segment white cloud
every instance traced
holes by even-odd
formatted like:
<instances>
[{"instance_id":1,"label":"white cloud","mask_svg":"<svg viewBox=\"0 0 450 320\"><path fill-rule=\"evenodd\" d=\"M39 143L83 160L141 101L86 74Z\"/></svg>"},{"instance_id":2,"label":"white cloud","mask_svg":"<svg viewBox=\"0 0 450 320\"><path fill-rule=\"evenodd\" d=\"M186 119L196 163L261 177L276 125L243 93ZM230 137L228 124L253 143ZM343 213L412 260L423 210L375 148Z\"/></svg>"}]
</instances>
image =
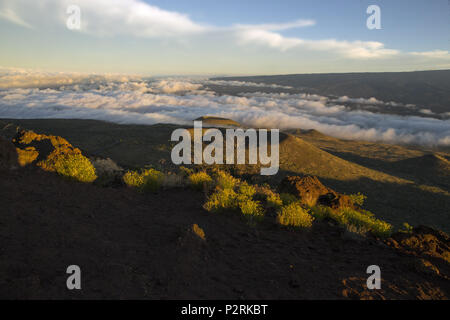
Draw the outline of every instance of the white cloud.
<instances>
[{"instance_id":1,"label":"white cloud","mask_svg":"<svg viewBox=\"0 0 450 320\"><path fill-rule=\"evenodd\" d=\"M248 29L259 30L278 31L291 29L296 28L313 26L317 24L316 23L315 21L310 19L306 20L304 19L300 19L292 22L272 24L259 24L255 25L237 24L233 26L233 29L244 30Z\"/></svg>"},{"instance_id":2,"label":"white cloud","mask_svg":"<svg viewBox=\"0 0 450 320\"><path fill-rule=\"evenodd\" d=\"M187 15L172 11L164 10L140 0L41 0L37 1L21 0L3 0L0 6L1 15L11 21L22 25L39 26L47 24L58 25L64 28L68 17L66 10L69 5L78 5L81 10L81 32L102 36L127 35L139 37L166 37L193 34L205 31L206 27L192 21Z\"/></svg>"},{"instance_id":3,"label":"white cloud","mask_svg":"<svg viewBox=\"0 0 450 320\"><path fill-rule=\"evenodd\" d=\"M266 46L284 51L294 48L306 49L316 51L325 51L332 52L348 58L362 59L379 58L391 57L401 53L397 50L385 48L383 43L371 41L340 41L335 39L319 40L308 40L292 37L285 37L278 33L262 29L245 29L240 32L238 36L241 44L249 44L249 43Z\"/></svg>"},{"instance_id":4,"label":"white cloud","mask_svg":"<svg viewBox=\"0 0 450 320\"><path fill-rule=\"evenodd\" d=\"M277 93L245 93L240 96L217 95L212 92L205 91L200 82L193 82L186 80L159 80L131 79L127 81L123 78L103 78L86 75L84 80L79 76L76 84L67 84L67 73L61 80L52 75L48 81L42 76L37 84L40 88L16 88L0 90L0 118L64 118L95 119L123 123L149 124L160 123L171 123L186 124L199 116L210 115L230 118L249 126L263 127L315 129L327 134L341 138L400 143L414 143L426 145L450 145L450 120L446 120L417 116L402 116L357 110L353 110L345 105L344 98L340 104L329 98L318 95ZM58 84L50 89L42 89L41 83L52 83ZM383 102L374 98L360 101L378 104ZM16 73L26 77L27 71L10 71L9 75ZM242 86L243 91L247 86Z\"/></svg>"},{"instance_id":5,"label":"white cloud","mask_svg":"<svg viewBox=\"0 0 450 320\"><path fill-rule=\"evenodd\" d=\"M416 52L412 52L409 54L416 56L424 57L428 58L441 59L450 59L450 55L449 51L441 50L436 50L432 51Z\"/></svg>"},{"instance_id":6,"label":"white cloud","mask_svg":"<svg viewBox=\"0 0 450 320\"><path fill-rule=\"evenodd\" d=\"M268 31L263 29L244 29L239 32L238 35L239 42L242 44L254 44L266 46L284 51L292 48L297 47L303 43L303 40L295 38L291 38L285 37L275 32Z\"/></svg>"}]
</instances>

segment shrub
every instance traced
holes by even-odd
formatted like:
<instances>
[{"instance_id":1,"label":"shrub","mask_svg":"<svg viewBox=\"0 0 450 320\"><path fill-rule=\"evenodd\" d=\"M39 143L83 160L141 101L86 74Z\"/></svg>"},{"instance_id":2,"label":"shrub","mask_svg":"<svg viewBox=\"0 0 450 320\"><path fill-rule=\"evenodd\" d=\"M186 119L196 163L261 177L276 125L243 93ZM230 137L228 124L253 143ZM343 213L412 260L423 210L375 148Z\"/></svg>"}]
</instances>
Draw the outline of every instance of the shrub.
<instances>
[{"instance_id":1,"label":"shrub","mask_svg":"<svg viewBox=\"0 0 450 320\"><path fill-rule=\"evenodd\" d=\"M239 194L246 197L251 198L255 195L256 191L255 187L248 184L249 183L243 182L239 187Z\"/></svg>"},{"instance_id":2,"label":"shrub","mask_svg":"<svg viewBox=\"0 0 450 320\"><path fill-rule=\"evenodd\" d=\"M238 202L238 205L241 211L241 212L244 216L252 221L254 219L260 219L264 217L264 212L262 207L259 201L255 201L247 198L248 199L242 199L242 200Z\"/></svg>"},{"instance_id":3,"label":"shrub","mask_svg":"<svg viewBox=\"0 0 450 320\"><path fill-rule=\"evenodd\" d=\"M360 212L349 208L345 208L341 210L340 209L339 213L334 215L334 218L341 224L346 226L351 225L355 227L365 229L377 236L382 237L388 237L392 232L392 225L384 221L375 218L371 212L365 211Z\"/></svg>"},{"instance_id":4,"label":"shrub","mask_svg":"<svg viewBox=\"0 0 450 320\"><path fill-rule=\"evenodd\" d=\"M138 188L143 191L147 191L154 192L158 190L162 183L164 178L164 174L154 169L145 169L139 173L135 171L128 171L123 177L124 182L129 186Z\"/></svg>"},{"instance_id":5,"label":"shrub","mask_svg":"<svg viewBox=\"0 0 450 320\"><path fill-rule=\"evenodd\" d=\"M361 207L362 207L364 203L367 198L366 196L358 192L357 194L353 194L349 195L350 199L352 202L352 203L357 205Z\"/></svg>"},{"instance_id":6,"label":"shrub","mask_svg":"<svg viewBox=\"0 0 450 320\"><path fill-rule=\"evenodd\" d=\"M273 207L271 208L279 209L281 206L282 208L283 203L279 194L272 192L270 192L267 196L266 200L268 208L269 207Z\"/></svg>"},{"instance_id":7,"label":"shrub","mask_svg":"<svg viewBox=\"0 0 450 320\"><path fill-rule=\"evenodd\" d=\"M288 205L282 207L278 212L277 218L277 222L282 225L287 226L303 227L304 228L311 227L314 219L297 201Z\"/></svg>"},{"instance_id":8,"label":"shrub","mask_svg":"<svg viewBox=\"0 0 450 320\"><path fill-rule=\"evenodd\" d=\"M27 145L31 143L35 143L40 146L42 141L48 141L54 149L51 152L45 159L38 162L37 166L41 167L43 170L55 172L63 176L83 182L92 182L97 179L96 171L89 159L82 155L81 150L72 146L68 141L61 137L49 135L37 134L32 131L22 131L15 142L22 145ZM22 157L21 161L25 165L34 161L38 157L40 150L36 150L35 146L29 146L21 151L18 150Z\"/></svg>"},{"instance_id":9,"label":"shrub","mask_svg":"<svg viewBox=\"0 0 450 320\"><path fill-rule=\"evenodd\" d=\"M239 183L239 179L237 179L230 175L230 174L220 170L219 169L216 173L215 178L217 186L223 189L234 189L237 185Z\"/></svg>"},{"instance_id":10,"label":"shrub","mask_svg":"<svg viewBox=\"0 0 450 320\"><path fill-rule=\"evenodd\" d=\"M310 207L310 213L314 218L318 220L322 220L333 215L332 210L330 207L328 207L320 205L318 205Z\"/></svg>"},{"instance_id":11,"label":"shrub","mask_svg":"<svg viewBox=\"0 0 450 320\"><path fill-rule=\"evenodd\" d=\"M198 224L193 224L192 227L192 232L196 235L201 239L204 240L206 239L204 230L200 227L199 228Z\"/></svg>"},{"instance_id":12,"label":"shrub","mask_svg":"<svg viewBox=\"0 0 450 320\"><path fill-rule=\"evenodd\" d=\"M39 154L39 152L33 147L28 147L24 149L16 148L18 158L18 162L21 167L25 166L32 163L38 158Z\"/></svg>"},{"instance_id":13,"label":"shrub","mask_svg":"<svg viewBox=\"0 0 450 320\"><path fill-rule=\"evenodd\" d=\"M95 171L95 169L89 159L80 154L65 154L57 157L54 161L52 165L53 165L56 172L61 175L83 182L93 182L97 177ZM46 164L41 164L44 166Z\"/></svg>"},{"instance_id":14,"label":"shrub","mask_svg":"<svg viewBox=\"0 0 450 320\"><path fill-rule=\"evenodd\" d=\"M280 197L282 201L283 205L288 205L295 202L299 201L299 200L296 196L289 193L282 193L281 192Z\"/></svg>"},{"instance_id":15,"label":"shrub","mask_svg":"<svg viewBox=\"0 0 450 320\"><path fill-rule=\"evenodd\" d=\"M210 196L205 204L204 203L204 208L208 211L214 212L218 212L222 211L226 209L237 209L237 194L234 190L230 189L219 189Z\"/></svg>"},{"instance_id":16,"label":"shrub","mask_svg":"<svg viewBox=\"0 0 450 320\"><path fill-rule=\"evenodd\" d=\"M105 159L97 159L93 161L92 162L93 166L95 167L96 171L99 176L108 175L112 175L118 172L122 171L122 168L115 163L114 161L109 158Z\"/></svg>"},{"instance_id":17,"label":"shrub","mask_svg":"<svg viewBox=\"0 0 450 320\"><path fill-rule=\"evenodd\" d=\"M190 183L193 188L199 190L203 190L205 184L207 186L211 184L213 180L212 179L207 173L202 171L203 172L194 173L188 176L190 177L188 178Z\"/></svg>"},{"instance_id":18,"label":"shrub","mask_svg":"<svg viewBox=\"0 0 450 320\"><path fill-rule=\"evenodd\" d=\"M404 233L410 234L413 233L413 226L410 225L406 222L402 224L402 229L399 229L399 232Z\"/></svg>"}]
</instances>

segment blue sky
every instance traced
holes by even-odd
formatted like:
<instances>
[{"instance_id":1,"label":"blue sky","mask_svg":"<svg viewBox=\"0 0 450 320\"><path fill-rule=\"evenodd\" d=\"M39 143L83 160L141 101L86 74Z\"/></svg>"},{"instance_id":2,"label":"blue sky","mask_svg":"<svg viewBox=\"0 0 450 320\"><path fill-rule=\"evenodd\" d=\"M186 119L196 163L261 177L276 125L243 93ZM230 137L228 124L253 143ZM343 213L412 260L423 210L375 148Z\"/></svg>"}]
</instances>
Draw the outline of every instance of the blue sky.
<instances>
[{"instance_id":1,"label":"blue sky","mask_svg":"<svg viewBox=\"0 0 450 320\"><path fill-rule=\"evenodd\" d=\"M336 0L311 1L287 0L270 1L264 0L219 1L203 0L71 0L0 0L0 39L2 46L0 53L0 66L39 69L54 71L137 73L152 75L177 74L266 74L373 71L401 71L450 68L450 4L449 0L415 1L398 0L394 1ZM81 11L81 30L69 30L66 26L67 15L65 11L70 3L78 5ZM370 30L366 27L367 7L374 4L381 8L381 30Z\"/></svg>"}]
</instances>

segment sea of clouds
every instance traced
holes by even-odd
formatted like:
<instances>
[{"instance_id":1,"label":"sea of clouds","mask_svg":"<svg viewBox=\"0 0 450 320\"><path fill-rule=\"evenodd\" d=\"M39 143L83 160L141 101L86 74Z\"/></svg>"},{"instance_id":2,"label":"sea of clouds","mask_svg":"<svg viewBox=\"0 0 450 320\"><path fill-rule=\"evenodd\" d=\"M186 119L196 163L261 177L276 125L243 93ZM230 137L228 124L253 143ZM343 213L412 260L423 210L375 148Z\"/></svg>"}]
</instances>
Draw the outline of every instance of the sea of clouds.
<instances>
[{"instance_id":1,"label":"sea of clouds","mask_svg":"<svg viewBox=\"0 0 450 320\"><path fill-rule=\"evenodd\" d=\"M438 117L430 117L424 108L421 112L425 115L405 116L387 114L380 112L382 106L414 109L415 105L405 105L395 102L385 102L372 98L328 97L304 93L271 93L263 89L291 89L290 87L246 82L175 78L159 79L136 76L37 72L20 69L0 69L0 118L20 118L24 119L47 118L94 119L126 124L150 124L161 123L192 124L192 120L205 115L230 118L247 126L286 129L313 129L338 138L397 143L411 143L432 146L450 146L450 123L449 114L443 114ZM235 95L223 95L210 90L207 85L233 86L242 88L242 93ZM369 106L374 109L355 109L348 106L353 103ZM248 87L258 88L258 92L246 93Z\"/></svg>"}]
</instances>

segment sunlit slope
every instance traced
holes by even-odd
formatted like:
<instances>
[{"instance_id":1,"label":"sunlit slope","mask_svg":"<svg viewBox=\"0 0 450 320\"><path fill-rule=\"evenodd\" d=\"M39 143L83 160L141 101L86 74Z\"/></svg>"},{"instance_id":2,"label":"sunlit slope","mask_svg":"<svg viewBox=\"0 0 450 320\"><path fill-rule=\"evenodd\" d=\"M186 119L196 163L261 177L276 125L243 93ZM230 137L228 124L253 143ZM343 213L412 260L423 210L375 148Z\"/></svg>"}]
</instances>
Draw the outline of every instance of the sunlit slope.
<instances>
[{"instance_id":1,"label":"sunlit slope","mask_svg":"<svg viewBox=\"0 0 450 320\"><path fill-rule=\"evenodd\" d=\"M267 182L276 184L287 174L295 175L308 174L318 176L325 184L338 191L347 194L361 192L367 196L366 208L376 213L379 217L398 225L405 222L435 226L447 231L450 224L449 210L450 204L450 196L449 191L436 182L444 178L440 170L447 168L448 161L440 158L436 161L432 159L439 171L430 168L427 181L422 178L426 170L420 159L416 165L415 160L411 160L417 169L405 173L406 165L395 166L395 162L424 155L424 153L402 147L362 142L343 141L314 132L315 139L320 138L320 144L310 137L308 141L290 134L280 133L280 172L275 176L265 177ZM17 120L0 122L0 129L11 123L7 130L11 129L16 125L42 133L63 136L91 156L109 157L125 168L153 166L177 170L171 160L171 150L176 143L170 141L171 133L180 126L164 124L150 126L142 125L122 125L90 120L53 120ZM398 154L392 159L386 159L390 151ZM252 170L256 178L262 179L258 171Z\"/></svg>"}]
</instances>

